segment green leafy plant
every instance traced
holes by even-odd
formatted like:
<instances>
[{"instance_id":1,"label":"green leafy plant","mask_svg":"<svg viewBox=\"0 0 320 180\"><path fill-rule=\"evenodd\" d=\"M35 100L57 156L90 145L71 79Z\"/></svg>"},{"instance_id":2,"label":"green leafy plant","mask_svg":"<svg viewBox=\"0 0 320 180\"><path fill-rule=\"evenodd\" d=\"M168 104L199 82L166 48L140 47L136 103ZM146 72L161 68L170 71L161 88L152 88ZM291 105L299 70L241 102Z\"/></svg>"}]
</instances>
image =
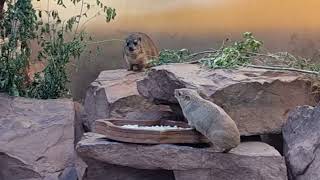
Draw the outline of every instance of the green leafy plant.
<instances>
[{"instance_id":1,"label":"green leafy plant","mask_svg":"<svg viewBox=\"0 0 320 180\"><path fill-rule=\"evenodd\" d=\"M245 65L249 63L250 63L250 59L253 55L253 53L255 53L259 52L261 45L262 47L262 42L258 40L256 40L252 34L253 33L247 32L243 34L243 40L241 41L235 42L231 45L223 48L215 54L210 54L206 57L200 58L200 62L210 68L232 68Z\"/></svg>"},{"instance_id":2,"label":"green leafy plant","mask_svg":"<svg viewBox=\"0 0 320 180\"><path fill-rule=\"evenodd\" d=\"M152 66L156 66L164 64L175 63L181 63L185 61L189 56L190 55L190 51L186 49L182 49L177 51L173 50L165 49L161 51L160 50L159 58L152 58L152 60L148 63Z\"/></svg>"},{"instance_id":3,"label":"green leafy plant","mask_svg":"<svg viewBox=\"0 0 320 180\"><path fill-rule=\"evenodd\" d=\"M79 13L67 19L61 19L57 10L50 10L49 5L46 10L35 10L32 5L30 0L7 0L6 3L8 7L3 13L3 19L0 20L0 34L2 42L0 40L0 91L7 92L11 95L45 99L52 98L57 98L68 95L69 91L66 87L66 83L69 81L66 72L66 67L72 58L78 58L84 51L88 42L92 40L90 36L86 33L82 27L90 20L99 15L103 14L107 23L115 18L116 14L115 9L104 5L101 1L97 0L95 5L101 9L92 17L88 17L88 12L93 5L90 1L80 0L69 0L75 5L81 2L81 9ZM34 78L31 83L26 71L31 61L31 42L37 41L40 48L37 61L43 61L46 65L43 71L36 73ZM57 4L67 8L62 0L56 0ZM86 19L86 20L80 28L81 19Z\"/></svg>"},{"instance_id":4,"label":"green leafy plant","mask_svg":"<svg viewBox=\"0 0 320 180\"><path fill-rule=\"evenodd\" d=\"M286 70L314 74L318 75L320 71L320 64L316 64L311 62L311 60L305 58L294 56L287 52L269 53L271 52L260 52L263 45L262 41L256 39L251 32L244 32L243 35L242 40L238 41L232 42L228 44L223 43L220 49L212 49L204 51L193 53L188 49L176 50L172 50L166 49L162 50L157 58L153 58L150 62L150 66L156 66L165 64L176 63L199 63L206 67L212 69L227 68L249 67L279 70Z\"/></svg>"},{"instance_id":5,"label":"green leafy plant","mask_svg":"<svg viewBox=\"0 0 320 180\"><path fill-rule=\"evenodd\" d=\"M7 1L8 9L3 13L3 17L0 21L0 39L2 39L0 43L0 90L7 92L12 95L17 96L26 96L26 79L25 68L27 67L29 58L31 54L30 44L30 40L36 37L37 22L37 18L34 10L30 1L18 1L14 3L12 0Z\"/></svg>"},{"instance_id":6,"label":"green leafy plant","mask_svg":"<svg viewBox=\"0 0 320 180\"><path fill-rule=\"evenodd\" d=\"M257 53L262 45L261 41L255 39L251 32L247 32L243 34L243 40L235 42L227 47L222 46L219 50L210 50L197 53L191 53L188 49L177 50L179 51L174 50L170 50L166 49L161 51L158 58L151 60L150 63L153 66L171 63L176 63L189 62L200 55L204 56L196 60L209 68L231 68L235 67L249 63L250 59L253 55L253 53Z\"/></svg>"}]
</instances>

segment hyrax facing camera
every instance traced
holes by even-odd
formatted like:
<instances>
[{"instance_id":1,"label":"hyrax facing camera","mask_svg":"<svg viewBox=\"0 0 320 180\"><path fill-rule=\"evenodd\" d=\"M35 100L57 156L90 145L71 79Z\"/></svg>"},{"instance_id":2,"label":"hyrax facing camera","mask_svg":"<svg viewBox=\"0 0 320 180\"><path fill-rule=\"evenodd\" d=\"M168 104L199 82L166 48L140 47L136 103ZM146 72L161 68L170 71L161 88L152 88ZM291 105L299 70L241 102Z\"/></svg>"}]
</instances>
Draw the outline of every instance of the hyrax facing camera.
<instances>
[{"instance_id":1,"label":"hyrax facing camera","mask_svg":"<svg viewBox=\"0 0 320 180\"><path fill-rule=\"evenodd\" d=\"M142 71L146 68L147 68L151 67L147 64L151 61L150 60L158 58L159 53L157 48L150 37L149 36L145 34L140 32L136 32L129 35L125 40L125 42L123 52L124 59L126 60L128 66L128 70L131 71Z\"/></svg>"}]
</instances>

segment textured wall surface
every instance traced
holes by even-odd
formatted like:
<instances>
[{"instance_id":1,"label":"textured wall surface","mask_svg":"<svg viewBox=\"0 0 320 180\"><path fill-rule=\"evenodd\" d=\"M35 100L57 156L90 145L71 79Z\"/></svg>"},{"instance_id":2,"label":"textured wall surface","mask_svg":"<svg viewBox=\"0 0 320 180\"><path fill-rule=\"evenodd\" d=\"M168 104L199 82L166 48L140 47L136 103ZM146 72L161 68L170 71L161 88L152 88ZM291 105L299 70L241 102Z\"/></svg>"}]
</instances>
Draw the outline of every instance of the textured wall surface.
<instances>
[{"instance_id":1,"label":"textured wall surface","mask_svg":"<svg viewBox=\"0 0 320 180\"><path fill-rule=\"evenodd\" d=\"M316 0L301 1L297 0L261 0L257 1L247 0L204 0L200 1L194 0L187 0L183 1L177 0L155 0L151 1L145 0L137 0L133 1L123 0L117 0L111 1L101 0L106 4L115 7L118 15L115 21L108 24L104 23L104 18L100 17L93 20L86 24L87 29L97 40L112 39L122 39L129 33L133 31L140 31L148 33L155 41L160 49L167 48L190 48L195 50L219 47L223 39L230 38L237 41L243 31L250 31L255 33L256 37L263 40L267 49L271 51L288 51L303 56L310 57L316 59L318 58L320 22L320 11L316 8L320 6L320 1ZM77 62L78 70L70 69L70 73L72 77L72 90L75 98L79 99L84 97L87 85L97 77L100 71L125 67L125 63L121 55L121 42L115 41L100 44L102 50L100 55L90 54L86 54ZM80 6L69 5L68 10L61 11L62 15L67 16L73 15L80 12ZM47 8L46 1L35 2L35 5L40 8ZM56 8L52 4L50 8ZM90 48L95 49L95 45Z\"/></svg>"}]
</instances>

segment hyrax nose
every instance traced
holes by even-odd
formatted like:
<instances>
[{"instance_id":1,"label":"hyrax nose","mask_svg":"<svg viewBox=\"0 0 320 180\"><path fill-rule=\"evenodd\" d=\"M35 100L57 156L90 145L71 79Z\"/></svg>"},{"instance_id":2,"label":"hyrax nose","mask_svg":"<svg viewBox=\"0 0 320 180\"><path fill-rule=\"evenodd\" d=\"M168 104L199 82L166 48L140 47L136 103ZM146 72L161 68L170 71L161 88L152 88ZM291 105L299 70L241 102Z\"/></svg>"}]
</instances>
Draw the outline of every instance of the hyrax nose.
<instances>
[{"instance_id":1,"label":"hyrax nose","mask_svg":"<svg viewBox=\"0 0 320 180\"><path fill-rule=\"evenodd\" d=\"M129 51L133 51L135 49L133 47L129 47Z\"/></svg>"}]
</instances>

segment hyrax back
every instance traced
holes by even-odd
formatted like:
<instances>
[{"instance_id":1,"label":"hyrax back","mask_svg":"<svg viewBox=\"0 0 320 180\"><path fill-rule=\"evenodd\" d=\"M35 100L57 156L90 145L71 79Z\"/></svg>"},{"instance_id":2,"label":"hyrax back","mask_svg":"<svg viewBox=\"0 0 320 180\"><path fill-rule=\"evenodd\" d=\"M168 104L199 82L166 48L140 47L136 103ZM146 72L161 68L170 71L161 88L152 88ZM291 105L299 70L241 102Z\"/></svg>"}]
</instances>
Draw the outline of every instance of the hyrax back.
<instances>
[{"instance_id":1,"label":"hyrax back","mask_svg":"<svg viewBox=\"0 0 320 180\"><path fill-rule=\"evenodd\" d=\"M131 33L125 40L125 42L123 50L123 54L124 58L126 61L128 66L128 70L133 71L141 71L144 69L149 67L148 62L152 59L157 58L159 54L158 50L151 38L147 35L143 33L139 32L135 32L137 33Z\"/></svg>"}]
</instances>

